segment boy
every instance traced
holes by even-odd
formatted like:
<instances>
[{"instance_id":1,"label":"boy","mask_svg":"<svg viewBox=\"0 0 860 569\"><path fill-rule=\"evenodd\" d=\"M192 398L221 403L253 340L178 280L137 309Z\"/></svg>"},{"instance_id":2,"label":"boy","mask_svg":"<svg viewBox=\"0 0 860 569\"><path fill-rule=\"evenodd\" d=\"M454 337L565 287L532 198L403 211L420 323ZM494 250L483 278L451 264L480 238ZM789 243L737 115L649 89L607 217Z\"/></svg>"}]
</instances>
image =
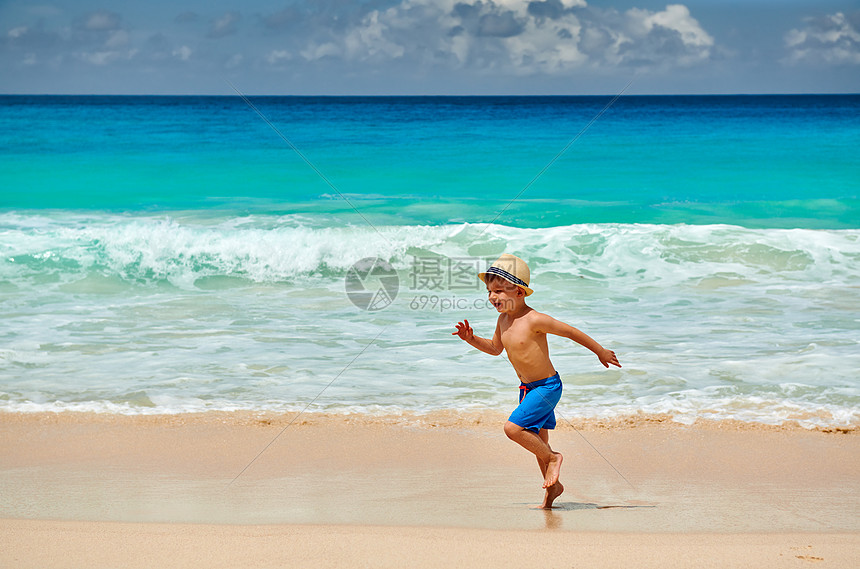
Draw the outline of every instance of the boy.
<instances>
[{"instance_id":1,"label":"boy","mask_svg":"<svg viewBox=\"0 0 860 569\"><path fill-rule=\"evenodd\" d=\"M490 302L500 314L492 340L475 336L467 320L456 324L457 331L452 333L476 348L491 355L498 355L505 351L520 380L520 403L503 427L507 436L535 455L544 478L545 495L541 508L550 509L554 500L565 490L559 480L563 456L549 447L548 431L556 426L554 410L561 396L562 386L559 376L550 360L546 335L553 334L571 339L595 353L603 365L608 368L610 364L621 367L614 352L606 349L586 334L575 328L527 306L524 299L534 292L529 288L530 272L524 260L505 253L483 273L477 275L486 285Z\"/></svg>"}]
</instances>

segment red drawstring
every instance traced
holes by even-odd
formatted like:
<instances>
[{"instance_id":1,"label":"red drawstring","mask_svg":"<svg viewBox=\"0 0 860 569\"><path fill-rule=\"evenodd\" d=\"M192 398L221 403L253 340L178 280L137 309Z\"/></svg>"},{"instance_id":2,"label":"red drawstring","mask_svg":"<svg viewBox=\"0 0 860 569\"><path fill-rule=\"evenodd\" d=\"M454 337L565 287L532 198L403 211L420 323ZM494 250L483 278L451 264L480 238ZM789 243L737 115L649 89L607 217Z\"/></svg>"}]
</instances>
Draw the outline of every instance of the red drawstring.
<instances>
[{"instance_id":1,"label":"red drawstring","mask_svg":"<svg viewBox=\"0 0 860 569\"><path fill-rule=\"evenodd\" d=\"M521 403L525 396L531 389L528 385L523 384L521 384L519 388L522 392L520 397L519 399Z\"/></svg>"}]
</instances>

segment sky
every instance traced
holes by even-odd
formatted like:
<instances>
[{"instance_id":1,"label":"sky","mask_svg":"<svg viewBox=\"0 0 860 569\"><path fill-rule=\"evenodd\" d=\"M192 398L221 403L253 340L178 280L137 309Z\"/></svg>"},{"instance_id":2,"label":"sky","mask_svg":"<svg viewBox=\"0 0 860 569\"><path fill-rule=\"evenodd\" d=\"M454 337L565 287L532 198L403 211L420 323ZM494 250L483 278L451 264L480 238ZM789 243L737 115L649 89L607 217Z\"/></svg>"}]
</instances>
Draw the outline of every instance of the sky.
<instances>
[{"instance_id":1,"label":"sky","mask_svg":"<svg viewBox=\"0 0 860 569\"><path fill-rule=\"evenodd\" d=\"M683 0L679 3L648 0L293 0L148 0L140 3L123 0L0 0L0 94L235 94L231 84L244 93L258 95L579 95L619 93L632 79L628 94L821 93L860 93L860 0Z\"/></svg>"}]
</instances>

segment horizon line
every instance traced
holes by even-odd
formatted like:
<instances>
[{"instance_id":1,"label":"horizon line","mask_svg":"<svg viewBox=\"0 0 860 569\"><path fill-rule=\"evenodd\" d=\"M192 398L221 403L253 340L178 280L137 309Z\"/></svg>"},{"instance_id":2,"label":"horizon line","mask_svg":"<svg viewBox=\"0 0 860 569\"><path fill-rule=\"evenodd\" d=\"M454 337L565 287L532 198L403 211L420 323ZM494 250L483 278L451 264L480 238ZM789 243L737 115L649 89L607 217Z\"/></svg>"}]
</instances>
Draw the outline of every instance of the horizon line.
<instances>
[{"instance_id":1,"label":"horizon line","mask_svg":"<svg viewBox=\"0 0 860 569\"><path fill-rule=\"evenodd\" d=\"M321 98L480 98L503 97L531 98L574 97L598 97L615 96L615 93L573 94L561 94L557 93L549 94L252 94L244 93L248 97ZM225 93L221 94L205 93L0 93L0 97L214 97L235 97L235 94ZM770 92L766 93L744 92L736 93L632 93L623 95L623 97L720 97L743 96L753 97L762 96L858 96L860 92Z\"/></svg>"}]
</instances>

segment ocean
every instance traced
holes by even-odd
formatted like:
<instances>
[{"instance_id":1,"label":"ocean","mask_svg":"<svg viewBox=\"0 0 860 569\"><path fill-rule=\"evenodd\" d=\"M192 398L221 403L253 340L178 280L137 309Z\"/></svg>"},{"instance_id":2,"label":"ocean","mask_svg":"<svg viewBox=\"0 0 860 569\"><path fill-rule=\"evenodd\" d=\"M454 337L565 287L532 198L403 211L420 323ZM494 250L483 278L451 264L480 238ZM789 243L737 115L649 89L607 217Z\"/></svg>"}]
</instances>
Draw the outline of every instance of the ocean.
<instances>
[{"instance_id":1,"label":"ocean","mask_svg":"<svg viewBox=\"0 0 860 569\"><path fill-rule=\"evenodd\" d=\"M829 428L860 423L860 95L828 96L659 96L585 97L250 97L1 96L0 112L0 410L151 414L230 410L387 414L513 409L519 380L506 359L481 353L452 336L455 323L467 318L479 335L492 336L496 317L475 274L504 251L525 258L532 270L530 305L584 331L617 353L624 368L605 370L588 350L561 338L550 338L551 357L566 386L558 411L563 419L665 414L680 422L720 419Z\"/></svg>"}]
</instances>

